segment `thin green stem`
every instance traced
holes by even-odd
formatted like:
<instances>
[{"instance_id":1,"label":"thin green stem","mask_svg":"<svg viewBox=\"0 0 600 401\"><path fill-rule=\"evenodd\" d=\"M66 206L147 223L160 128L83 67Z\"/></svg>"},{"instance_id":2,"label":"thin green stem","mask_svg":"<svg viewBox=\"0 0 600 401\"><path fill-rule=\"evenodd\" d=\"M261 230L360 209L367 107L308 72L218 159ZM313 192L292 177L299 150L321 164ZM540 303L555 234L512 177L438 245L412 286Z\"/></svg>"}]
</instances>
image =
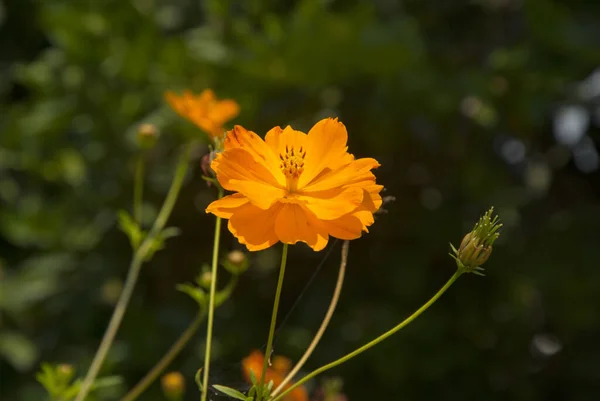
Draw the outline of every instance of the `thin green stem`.
<instances>
[{"instance_id":1,"label":"thin green stem","mask_svg":"<svg viewBox=\"0 0 600 401\"><path fill-rule=\"evenodd\" d=\"M145 156L145 152L141 152L136 162L134 185L133 209L134 219L138 224L142 223L143 192L144 184Z\"/></svg>"},{"instance_id":2,"label":"thin green stem","mask_svg":"<svg viewBox=\"0 0 600 401\"><path fill-rule=\"evenodd\" d=\"M293 378L301 369L311 355L322 337L332 317L338 302L341 292L346 270L349 247L349 241L345 240L342 246L341 259L338 277L332 298L329 307L323 320L318 330L306 351L295 366L287 375L284 379L275 389L272 393L272 396L276 396Z\"/></svg>"},{"instance_id":3,"label":"thin green stem","mask_svg":"<svg viewBox=\"0 0 600 401\"><path fill-rule=\"evenodd\" d=\"M182 186L189 163L190 152L193 145L190 143L186 147L182 155L179 160L173 180L167 196L151 230L142 243L135 251L123 289L105 333L84 380L81 385L80 389L75 401L83 401L89 392L111 347L112 343L120 325L135 286L142 265L152 247L154 241L164 227L172 211Z\"/></svg>"},{"instance_id":4,"label":"thin green stem","mask_svg":"<svg viewBox=\"0 0 600 401\"><path fill-rule=\"evenodd\" d=\"M264 361L260 383L261 389L264 384L266 373L271 355L278 311L284 276L287 259L288 249L288 244L284 243L283 248L279 276L275 297L271 320L270 327Z\"/></svg>"},{"instance_id":5,"label":"thin green stem","mask_svg":"<svg viewBox=\"0 0 600 401\"><path fill-rule=\"evenodd\" d=\"M278 401L282 399L297 387L303 384L314 377L349 360L354 357L378 344L403 328L413 321L439 299L444 292L446 292L462 273L459 269L454 274L438 292L428 301L411 315L402 322L390 330L354 351L336 360L313 371L291 386L282 393L274 398L270 401Z\"/></svg>"},{"instance_id":6,"label":"thin green stem","mask_svg":"<svg viewBox=\"0 0 600 401\"><path fill-rule=\"evenodd\" d=\"M221 226L222 219L217 216L215 226L213 250L212 260L210 293L209 300L208 315L207 330L203 379L203 384L201 398L202 401L206 401L208 393L208 384L211 352L213 327L215 304L215 297L217 281L217 273L219 249ZM218 199L223 198L223 190L219 185Z\"/></svg>"},{"instance_id":7,"label":"thin green stem","mask_svg":"<svg viewBox=\"0 0 600 401\"><path fill-rule=\"evenodd\" d=\"M202 308L197 314L195 318L192 322L168 351L152 369L145 375L143 379L138 382L120 401L132 401L138 398L156 379L183 349L197 331L206 316L206 311Z\"/></svg>"}]
</instances>

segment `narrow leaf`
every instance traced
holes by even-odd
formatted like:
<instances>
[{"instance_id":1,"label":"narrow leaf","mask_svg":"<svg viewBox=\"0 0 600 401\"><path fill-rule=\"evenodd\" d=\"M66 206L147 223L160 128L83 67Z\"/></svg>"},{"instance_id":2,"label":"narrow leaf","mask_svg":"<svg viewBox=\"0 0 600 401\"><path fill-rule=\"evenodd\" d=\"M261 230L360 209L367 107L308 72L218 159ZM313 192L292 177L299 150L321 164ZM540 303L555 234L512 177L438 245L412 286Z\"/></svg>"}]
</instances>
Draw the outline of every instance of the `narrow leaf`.
<instances>
[{"instance_id":1,"label":"narrow leaf","mask_svg":"<svg viewBox=\"0 0 600 401\"><path fill-rule=\"evenodd\" d=\"M213 385L214 388L219 391L233 398L240 399L238 400L246 401L247 397L242 393L237 390L225 386L219 385Z\"/></svg>"}]
</instances>

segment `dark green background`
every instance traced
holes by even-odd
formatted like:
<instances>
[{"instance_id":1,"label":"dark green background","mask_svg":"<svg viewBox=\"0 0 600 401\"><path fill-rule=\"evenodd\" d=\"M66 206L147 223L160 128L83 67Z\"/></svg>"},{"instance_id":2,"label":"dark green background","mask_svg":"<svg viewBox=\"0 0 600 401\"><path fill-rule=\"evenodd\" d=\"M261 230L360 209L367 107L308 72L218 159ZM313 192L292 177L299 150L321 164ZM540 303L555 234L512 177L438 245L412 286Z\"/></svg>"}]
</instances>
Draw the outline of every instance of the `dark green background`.
<instances>
[{"instance_id":1,"label":"dark green background","mask_svg":"<svg viewBox=\"0 0 600 401\"><path fill-rule=\"evenodd\" d=\"M193 0L0 0L0 398L5 401L38 401L46 397L33 376L41 361L73 363L83 376L111 314L114 294L126 273L130 252L127 240L114 224L117 210L131 208L135 128L142 122L154 122L161 130L160 143L150 156L146 215L151 218L166 192L180 145L199 130L170 111L161 97L164 90L213 88L220 96L238 99L243 113L234 121L263 135L272 126L290 124L305 131L323 116L339 116L349 129L351 153L379 159L378 179L397 200L364 237L351 243L349 272L336 316L307 368L315 368L350 351L396 324L431 296L454 271L447 242L456 243L490 205L495 205L505 225L484 277L464 276L435 306L413 324L378 347L329 373L344 378L348 400L596 400L600 391L600 181L597 152L600 112L600 2L578 0L406 0L201 1ZM170 223L183 231L144 269L129 310L102 375L122 374L127 385L101 394L100 399L116 399L149 368L193 318L195 304L173 286L192 279L210 256L214 219L202 211L214 195L201 180L200 158L207 148L199 149ZM265 343L280 247L250 255L253 264L230 301L217 311L214 382L240 386L239 360ZM339 257L339 243L278 334L275 351L298 359L323 316L333 289ZM327 251L316 253L301 245L292 248L280 314L287 313ZM188 377L188 400L199 399L191 378L202 363L202 333L172 365ZM228 232L224 231L223 250L240 248ZM141 400L162 400L156 385Z\"/></svg>"}]
</instances>

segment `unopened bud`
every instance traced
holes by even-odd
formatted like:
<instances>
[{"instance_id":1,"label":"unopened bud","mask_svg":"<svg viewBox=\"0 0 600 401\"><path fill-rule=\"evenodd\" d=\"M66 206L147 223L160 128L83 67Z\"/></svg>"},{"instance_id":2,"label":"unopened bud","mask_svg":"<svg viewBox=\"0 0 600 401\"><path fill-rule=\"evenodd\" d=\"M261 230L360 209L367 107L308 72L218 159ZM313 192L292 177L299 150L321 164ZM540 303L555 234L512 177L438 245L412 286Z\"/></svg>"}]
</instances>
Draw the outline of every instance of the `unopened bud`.
<instances>
[{"instance_id":1,"label":"unopened bud","mask_svg":"<svg viewBox=\"0 0 600 401\"><path fill-rule=\"evenodd\" d=\"M184 394L185 388L185 380L183 376L180 372L171 372L161 377L161 384L163 392L166 397L169 401L178 401L182 400Z\"/></svg>"},{"instance_id":2,"label":"unopened bud","mask_svg":"<svg viewBox=\"0 0 600 401\"><path fill-rule=\"evenodd\" d=\"M75 371L72 365L68 364L59 364L56 368L56 374L59 376L60 380L66 383L70 382L74 375Z\"/></svg>"},{"instance_id":3,"label":"unopened bud","mask_svg":"<svg viewBox=\"0 0 600 401\"><path fill-rule=\"evenodd\" d=\"M248 269L249 265L249 261L244 252L237 250L235 250L230 252L227 256L227 258L223 261L223 265L231 274L238 275L244 272Z\"/></svg>"},{"instance_id":4,"label":"unopened bud","mask_svg":"<svg viewBox=\"0 0 600 401\"><path fill-rule=\"evenodd\" d=\"M212 281L212 274L210 271L206 271L201 274L200 275L198 279L198 284L202 287L206 289L210 288Z\"/></svg>"},{"instance_id":5,"label":"unopened bud","mask_svg":"<svg viewBox=\"0 0 600 401\"><path fill-rule=\"evenodd\" d=\"M488 212L483 215L475 225L472 231L465 235L458 249L451 244L453 252L451 256L456 260L458 268L463 272L467 272L482 275L482 270L481 265L487 261L492 252L492 245L500 235L499 230L502 226L499 222L497 215L493 217L493 207Z\"/></svg>"},{"instance_id":6,"label":"unopened bud","mask_svg":"<svg viewBox=\"0 0 600 401\"><path fill-rule=\"evenodd\" d=\"M211 167L212 160L214 159L214 152L209 152L202 157L201 164L201 168L204 176L210 178L212 178L216 176L215 172L214 171ZM207 180L207 184L210 188L211 184L211 181Z\"/></svg>"},{"instance_id":7,"label":"unopened bud","mask_svg":"<svg viewBox=\"0 0 600 401\"><path fill-rule=\"evenodd\" d=\"M147 150L152 149L155 145L157 141L158 137L158 130L155 125L149 123L145 123L138 126L137 137L138 145L143 149Z\"/></svg>"}]
</instances>

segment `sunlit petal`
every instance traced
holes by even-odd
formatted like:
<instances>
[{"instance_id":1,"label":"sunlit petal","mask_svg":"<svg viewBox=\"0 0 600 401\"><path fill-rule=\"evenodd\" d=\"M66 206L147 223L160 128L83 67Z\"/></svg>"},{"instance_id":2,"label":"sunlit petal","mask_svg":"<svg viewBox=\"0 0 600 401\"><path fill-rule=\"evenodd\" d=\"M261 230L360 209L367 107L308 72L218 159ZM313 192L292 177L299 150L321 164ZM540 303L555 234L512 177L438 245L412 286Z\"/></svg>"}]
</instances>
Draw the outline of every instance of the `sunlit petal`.
<instances>
[{"instance_id":1,"label":"sunlit petal","mask_svg":"<svg viewBox=\"0 0 600 401\"><path fill-rule=\"evenodd\" d=\"M222 186L226 189L231 191L238 192L248 197L251 202L263 209L267 209L279 199L283 198L285 193L264 163L256 160L248 151L240 147L224 150L211 165L217 174L217 178Z\"/></svg>"},{"instance_id":2,"label":"sunlit petal","mask_svg":"<svg viewBox=\"0 0 600 401\"><path fill-rule=\"evenodd\" d=\"M316 251L322 250L326 245L328 241L328 235L319 229L318 222L307 213L300 205L292 203L284 203L275 221L275 233L281 242L289 244L294 244L300 241L307 244Z\"/></svg>"},{"instance_id":3,"label":"sunlit petal","mask_svg":"<svg viewBox=\"0 0 600 401\"><path fill-rule=\"evenodd\" d=\"M282 207L282 204L275 204L271 209L263 210L255 206L250 203L246 203L238 208L229 220L228 228L235 237L251 251L256 251L268 248L279 241L274 229L275 225L275 220Z\"/></svg>"},{"instance_id":4,"label":"sunlit petal","mask_svg":"<svg viewBox=\"0 0 600 401\"><path fill-rule=\"evenodd\" d=\"M226 151L234 148L242 148L249 152L256 161L263 162L280 185L285 187L285 178L280 169L280 159L265 142L265 141L252 131L247 130L241 126L236 125L233 130L229 131L225 137L224 148Z\"/></svg>"},{"instance_id":5,"label":"sunlit petal","mask_svg":"<svg viewBox=\"0 0 600 401\"><path fill-rule=\"evenodd\" d=\"M321 191L325 189L337 187L371 179L374 183L375 177L370 171L371 169L379 167L381 165L374 159L366 158L354 160L354 161L341 167L336 170L327 170L316 178L301 190L305 193L316 191Z\"/></svg>"},{"instance_id":6,"label":"sunlit petal","mask_svg":"<svg viewBox=\"0 0 600 401\"><path fill-rule=\"evenodd\" d=\"M322 171L330 165L334 165L338 166L347 159L347 134L346 127L336 119L329 118L319 121L309 132L306 139L306 165L305 170L298 182L298 188L301 189L312 181Z\"/></svg>"},{"instance_id":7,"label":"sunlit petal","mask_svg":"<svg viewBox=\"0 0 600 401\"><path fill-rule=\"evenodd\" d=\"M219 217L227 219L231 218L236 209L249 202L248 198L243 195L239 193L234 194L226 196L221 199L212 202L206 209L206 213L210 213L214 214Z\"/></svg>"},{"instance_id":8,"label":"sunlit petal","mask_svg":"<svg viewBox=\"0 0 600 401\"><path fill-rule=\"evenodd\" d=\"M299 195L295 198L299 200L319 219L326 220L333 220L353 211L362 204L364 193L363 189L359 187L349 187L345 188L338 188L311 193L310 196L303 195Z\"/></svg>"},{"instance_id":9,"label":"sunlit petal","mask_svg":"<svg viewBox=\"0 0 600 401\"><path fill-rule=\"evenodd\" d=\"M286 126L284 130L279 127L276 127L267 132L265 139L266 144L271 148L276 155L283 154L286 152L286 145L288 148L293 147L297 149L304 148L306 145L307 135L300 131L294 130L291 126Z\"/></svg>"}]
</instances>

